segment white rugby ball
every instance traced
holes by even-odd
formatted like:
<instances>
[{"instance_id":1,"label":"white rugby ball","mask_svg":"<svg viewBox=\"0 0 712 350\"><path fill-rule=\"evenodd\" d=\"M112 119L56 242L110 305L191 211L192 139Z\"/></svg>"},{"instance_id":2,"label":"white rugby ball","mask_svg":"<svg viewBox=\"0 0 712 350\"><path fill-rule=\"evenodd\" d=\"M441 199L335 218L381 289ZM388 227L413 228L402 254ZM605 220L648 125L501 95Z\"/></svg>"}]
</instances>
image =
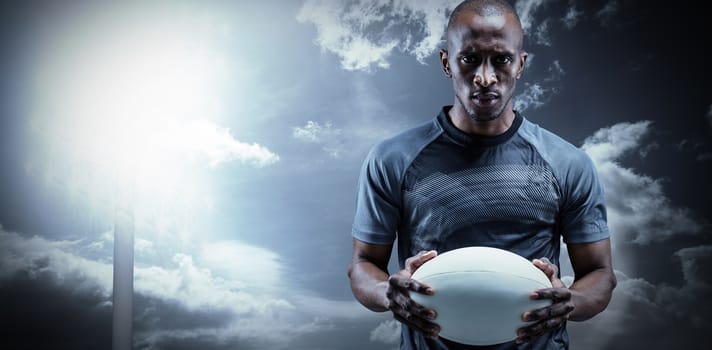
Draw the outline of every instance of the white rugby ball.
<instances>
[{"instance_id":1,"label":"white rugby ball","mask_svg":"<svg viewBox=\"0 0 712 350\"><path fill-rule=\"evenodd\" d=\"M480 246L460 248L446 252L428 261L415 271L411 278L431 285L435 291L434 295L427 295L413 292L409 293L414 301L438 312L435 322L441 326L440 336L456 342L471 345L492 345L516 339L516 330L530 323L521 320L522 313L550 305L551 300L531 300L528 295L536 289L551 288L551 283L547 276L530 261L514 253L496 248Z\"/></svg>"}]
</instances>

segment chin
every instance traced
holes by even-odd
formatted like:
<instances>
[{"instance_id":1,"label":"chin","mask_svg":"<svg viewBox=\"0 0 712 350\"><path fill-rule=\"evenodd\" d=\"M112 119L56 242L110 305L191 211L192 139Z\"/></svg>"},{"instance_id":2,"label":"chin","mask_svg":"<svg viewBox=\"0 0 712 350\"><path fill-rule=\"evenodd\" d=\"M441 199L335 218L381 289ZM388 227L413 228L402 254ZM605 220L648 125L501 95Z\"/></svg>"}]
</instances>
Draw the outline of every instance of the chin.
<instances>
[{"instance_id":1,"label":"chin","mask_svg":"<svg viewBox=\"0 0 712 350\"><path fill-rule=\"evenodd\" d=\"M473 108L468 111L468 115L473 121L482 122L487 122L492 121L498 119L502 114L502 109L497 109L477 110Z\"/></svg>"}]
</instances>

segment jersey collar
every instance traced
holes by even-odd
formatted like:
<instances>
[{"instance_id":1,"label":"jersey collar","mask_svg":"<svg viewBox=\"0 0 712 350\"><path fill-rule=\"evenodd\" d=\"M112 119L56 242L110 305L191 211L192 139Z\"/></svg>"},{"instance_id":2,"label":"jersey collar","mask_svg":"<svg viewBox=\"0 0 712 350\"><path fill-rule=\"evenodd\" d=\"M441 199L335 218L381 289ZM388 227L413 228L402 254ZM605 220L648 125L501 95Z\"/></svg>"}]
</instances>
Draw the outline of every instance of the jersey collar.
<instances>
[{"instance_id":1,"label":"jersey collar","mask_svg":"<svg viewBox=\"0 0 712 350\"><path fill-rule=\"evenodd\" d=\"M455 126L449 118L448 113L452 106L444 106L437 117L437 120L446 135L453 139L457 143L463 146L493 146L501 144L509 140L517 131L523 122L523 118L518 111L514 111L515 117L510 127L502 134L495 136L485 136L469 134L462 131Z\"/></svg>"}]
</instances>

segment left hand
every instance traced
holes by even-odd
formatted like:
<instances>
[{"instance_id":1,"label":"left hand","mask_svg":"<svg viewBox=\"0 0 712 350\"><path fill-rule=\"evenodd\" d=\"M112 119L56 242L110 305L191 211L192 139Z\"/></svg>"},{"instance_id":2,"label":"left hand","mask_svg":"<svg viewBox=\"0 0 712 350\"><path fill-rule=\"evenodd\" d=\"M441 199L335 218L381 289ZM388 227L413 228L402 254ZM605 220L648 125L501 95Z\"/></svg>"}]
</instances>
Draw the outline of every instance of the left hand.
<instances>
[{"instance_id":1,"label":"left hand","mask_svg":"<svg viewBox=\"0 0 712 350\"><path fill-rule=\"evenodd\" d=\"M535 300L548 299L552 299L552 304L546 307L522 313L522 321L537 321L529 326L518 328L516 342L521 343L528 342L537 337L547 332L557 329L562 326L569 317L575 306L572 300L572 293L558 277L558 270L557 266L551 263L547 258L533 259L533 264L544 272L550 280L552 284L552 288L541 289L533 291L530 295L531 299Z\"/></svg>"}]
</instances>

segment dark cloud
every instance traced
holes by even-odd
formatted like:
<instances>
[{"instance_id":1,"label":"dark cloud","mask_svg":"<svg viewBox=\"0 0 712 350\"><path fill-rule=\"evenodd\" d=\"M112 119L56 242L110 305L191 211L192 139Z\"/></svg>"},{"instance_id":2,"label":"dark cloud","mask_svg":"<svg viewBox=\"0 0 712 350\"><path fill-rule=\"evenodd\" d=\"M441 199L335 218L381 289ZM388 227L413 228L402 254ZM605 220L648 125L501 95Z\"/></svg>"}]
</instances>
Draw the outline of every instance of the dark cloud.
<instances>
[{"instance_id":1,"label":"dark cloud","mask_svg":"<svg viewBox=\"0 0 712 350\"><path fill-rule=\"evenodd\" d=\"M85 289L67 288L65 284L82 283L82 281L57 281L53 275L42 273L38 274L27 271L19 271L10 276L0 279L0 300L2 304L2 317L0 317L0 347L4 349L109 349L111 345L111 318L112 311L110 303L105 294ZM38 262L41 266L47 260Z\"/></svg>"},{"instance_id":2,"label":"dark cloud","mask_svg":"<svg viewBox=\"0 0 712 350\"><path fill-rule=\"evenodd\" d=\"M645 244L664 241L679 235L694 235L702 232L702 226L694 217L688 208L676 207L665 194L662 181L639 173L632 169L624 167L619 164L621 158L639 148L643 138L649 131L651 124L648 120L634 123L621 123L600 130L590 137L586 139L582 147L591 157L596 164L605 192L610 225L617 239L638 244Z\"/></svg>"},{"instance_id":3,"label":"dark cloud","mask_svg":"<svg viewBox=\"0 0 712 350\"><path fill-rule=\"evenodd\" d=\"M608 0L605 4L600 10L596 12L596 16L600 22L602 26L607 27L613 21L613 17L616 15L619 10L619 5L618 0Z\"/></svg>"},{"instance_id":4,"label":"dark cloud","mask_svg":"<svg viewBox=\"0 0 712 350\"><path fill-rule=\"evenodd\" d=\"M707 334L712 331L710 298L712 298L712 287L701 273L709 273L712 246L685 248L674 255L680 258L681 269L685 279L682 285L670 285L666 283L654 284L640 278L631 278L620 272L617 273L618 283L609 306L603 313L584 323L569 322L568 328L572 339L572 348L597 349L619 348L626 349L668 349L678 347L692 349L705 348Z\"/></svg>"},{"instance_id":5,"label":"dark cloud","mask_svg":"<svg viewBox=\"0 0 712 350\"><path fill-rule=\"evenodd\" d=\"M134 293L134 323L135 331L139 333L146 332L170 330L178 331L199 328L219 328L226 327L236 316L231 310L227 309L212 308L208 307L195 310L191 310L181 303L173 300L165 300L150 296L148 296L138 293Z\"/></svg>"}]
</instances>

